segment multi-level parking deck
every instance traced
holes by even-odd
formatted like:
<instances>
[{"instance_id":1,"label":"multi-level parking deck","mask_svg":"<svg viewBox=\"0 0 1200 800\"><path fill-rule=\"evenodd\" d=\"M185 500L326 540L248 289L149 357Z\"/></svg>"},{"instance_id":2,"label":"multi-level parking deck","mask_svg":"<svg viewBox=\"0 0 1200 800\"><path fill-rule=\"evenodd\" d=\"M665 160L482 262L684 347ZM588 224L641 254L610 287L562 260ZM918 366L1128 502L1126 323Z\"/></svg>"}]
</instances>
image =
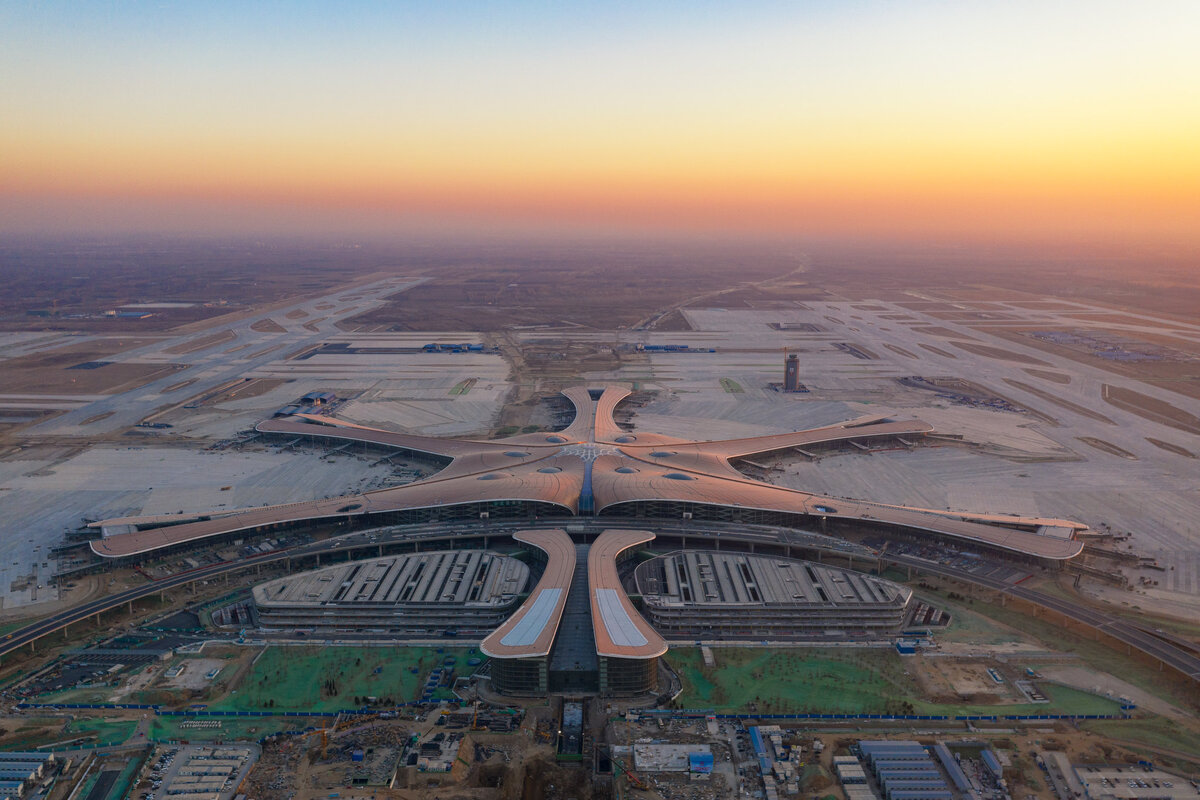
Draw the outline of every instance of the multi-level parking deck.
<instances>
[{"instance_id":1,"label":"multi-level parking deck","mask_svg":"<svg viewBox=\"0 0 1200 800\"><path fill-rule=\"evenodd\" d=\"M904 626L912 593L908 588L864 574L805 561L732 552L693 551L689 549L640 563L634 574L650 620L661 633L683 639L778 640L892 636Z\"/></svg>"},{"instance_id":2,"label":"multi-level parking deck","mask_svg":"<svg viewBox=\"0 0 1200 800\"><path fill-rule=\"evenodd\" d=\"M529 568L518 560L489 551L457 550L379 558L342 564L280 578L256 586L253 591L255 612L260 625L267 628L387 632L409 637L438 636L446 630L479 631L490 630L503 621L528 581Z\"/></svg>"}]
</instances>

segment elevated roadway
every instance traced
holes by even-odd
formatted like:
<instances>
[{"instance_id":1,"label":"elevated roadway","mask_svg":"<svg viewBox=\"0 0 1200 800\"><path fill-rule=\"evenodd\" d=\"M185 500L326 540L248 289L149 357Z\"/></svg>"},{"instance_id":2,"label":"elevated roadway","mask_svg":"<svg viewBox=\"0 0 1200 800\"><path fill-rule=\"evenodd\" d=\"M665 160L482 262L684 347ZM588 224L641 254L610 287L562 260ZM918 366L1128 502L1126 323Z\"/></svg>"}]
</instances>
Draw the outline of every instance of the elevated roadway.
<instances>
[{"instance_id":1,"label":"elevated roadway","mask_svg":"<svg viewBox=\"0 0 1200 800\"><path fill-rule=\"evenodd\" d=\"M1047 609L1108 635L1172 668L1200 683L1200 657L1193 650L1175 644L1159 635L1149 632L1139 625L1108 613L1028 588L914 557L888 553L883 559L888 562L910 567L919 571L985 587Z\"/></svg>"},{"instance_id":2,"label":"elevated roadway","mask_svg":"<svg viewBox=\"0 0 1200 800\"><path fill-rule=\"evenodd\" d=\"M614 520L569 518L499 525L444 523L405 527L401 530L356 532L255 557L217 564L155 581L82 604L16 630L0 641L0 658L32 644L49 634L132 602L196 582L280 561L359 551L380 552L385 546L401 544L411 546L510 536L521 529L564 529L570 534L592 536L612 527ZM883 561L990 589L1032 603L1101 632L1200 683L1200 656L1192 649L1134 623L1083 605L999 580L916 557L887 552ZM816 534L764 526L710 522L698 523L638 520L639 526L657 531L660 536L684 536L693 540L707 540L722 548L769 546L817 550L853 559L874 560L881 556L857 545Z\"/></svg>"}]
</instances>

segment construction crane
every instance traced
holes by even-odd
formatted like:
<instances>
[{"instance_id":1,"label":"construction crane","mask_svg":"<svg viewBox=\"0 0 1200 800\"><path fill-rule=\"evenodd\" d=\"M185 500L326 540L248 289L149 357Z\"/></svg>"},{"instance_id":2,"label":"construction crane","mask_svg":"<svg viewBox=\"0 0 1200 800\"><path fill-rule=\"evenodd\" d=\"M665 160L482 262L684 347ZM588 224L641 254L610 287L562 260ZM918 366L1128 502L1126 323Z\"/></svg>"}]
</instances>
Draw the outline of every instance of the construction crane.
<instances>
[{"instance_id":1,"label":"construction crane","mask_svg":"<svg viewBox=\"0 0 1200 800\"><path fill-rule=\"evenodd\" d=\"M628 778L633 786L639 790L648 791L648 787L642 782L638 776L621 761L613 756L611 760Z\"/></svg>"},{"instance_id":2,"label":"construction crane","mask_svg":"<svg viewBox=\"0 0 1200 800\"><path fill-rule=\"evenodd\" d=\"M477 698L473 705L472 721L471 722L470 730L475 731L481 730L478 726L478 708L479 704Z\"/></svg>"},{"instance_id":3,"label":"construction crane","mask_svg":"<svg viewBox=\"0 0 1200 800\"><path fill-rule=\"evenodd\" d=\"M333 725L324 727L318 730L312 731L304 735L304 739L310 736L320 735L321 739L321 745L320 756L323 761L327 756L327 751L329 734L331 730L336 730L338 722L341 718L340 714L335 719Z\"/></svg>"}]
</instances>

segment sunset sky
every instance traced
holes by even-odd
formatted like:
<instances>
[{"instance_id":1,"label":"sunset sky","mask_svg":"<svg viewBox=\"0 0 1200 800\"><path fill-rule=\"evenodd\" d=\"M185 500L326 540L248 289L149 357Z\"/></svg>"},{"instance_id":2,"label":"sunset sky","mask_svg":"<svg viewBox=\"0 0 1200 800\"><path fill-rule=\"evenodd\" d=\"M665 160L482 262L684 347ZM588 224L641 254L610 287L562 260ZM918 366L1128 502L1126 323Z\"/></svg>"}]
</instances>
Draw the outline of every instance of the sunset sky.
<instances>
[{"instance_id":1,"label":"sunset sky","mask_svg":"<svg viewBox=\"0 0 1200 800\"><path fill-rule=\"evenodd\" d=\"M1200 237L1200 6L1196 0L955 2L619 2L263 3L219 2L26 2L0 1L0 232L157 231L386 233L416 230L649 230L856 236L1102 236L1195 241Z\"/></svg>"}]
</instances>

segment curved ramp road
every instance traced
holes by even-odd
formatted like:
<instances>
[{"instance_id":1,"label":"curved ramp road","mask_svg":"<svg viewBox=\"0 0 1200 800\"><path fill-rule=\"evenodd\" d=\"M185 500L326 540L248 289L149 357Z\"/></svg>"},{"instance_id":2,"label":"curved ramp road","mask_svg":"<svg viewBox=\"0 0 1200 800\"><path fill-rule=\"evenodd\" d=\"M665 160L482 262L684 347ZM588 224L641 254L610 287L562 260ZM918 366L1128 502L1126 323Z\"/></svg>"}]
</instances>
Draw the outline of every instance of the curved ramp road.
<instances>
[{"instance_id":1,"label":"curved ramp road","mask_svg":"<svg viewBox=\"0 0 1200 800\"><path fill-rule=\"evenodd\" d=\"M500 527L464 534L461 525L450 524L415 527L393 532L360 532L251 558L213 565L132 588L56 614L8 634L0 643L1 657L65 627L130 602L196 581L209 579L257 565L281 560L385 545L391 543L434 542L468 537L507 536L512 532ZM890 553L884 557L889 562L991 589L1031 602L1098 630L1200 682L1200 655L1134 623L1069 601L996 579L971 573L918 558ZM647 525L660 531L686 532L689 537L721 539L725 548L739 542L748 544L770 542L780 545L814 546L801 532L746 530L748 526L705 523L703 528L686 528L677 524ZM597 533L611 526L612 521L571 519L565 520L546 520L523 528L566 527L572 532Z\"/></svg>"}]
</instances>

